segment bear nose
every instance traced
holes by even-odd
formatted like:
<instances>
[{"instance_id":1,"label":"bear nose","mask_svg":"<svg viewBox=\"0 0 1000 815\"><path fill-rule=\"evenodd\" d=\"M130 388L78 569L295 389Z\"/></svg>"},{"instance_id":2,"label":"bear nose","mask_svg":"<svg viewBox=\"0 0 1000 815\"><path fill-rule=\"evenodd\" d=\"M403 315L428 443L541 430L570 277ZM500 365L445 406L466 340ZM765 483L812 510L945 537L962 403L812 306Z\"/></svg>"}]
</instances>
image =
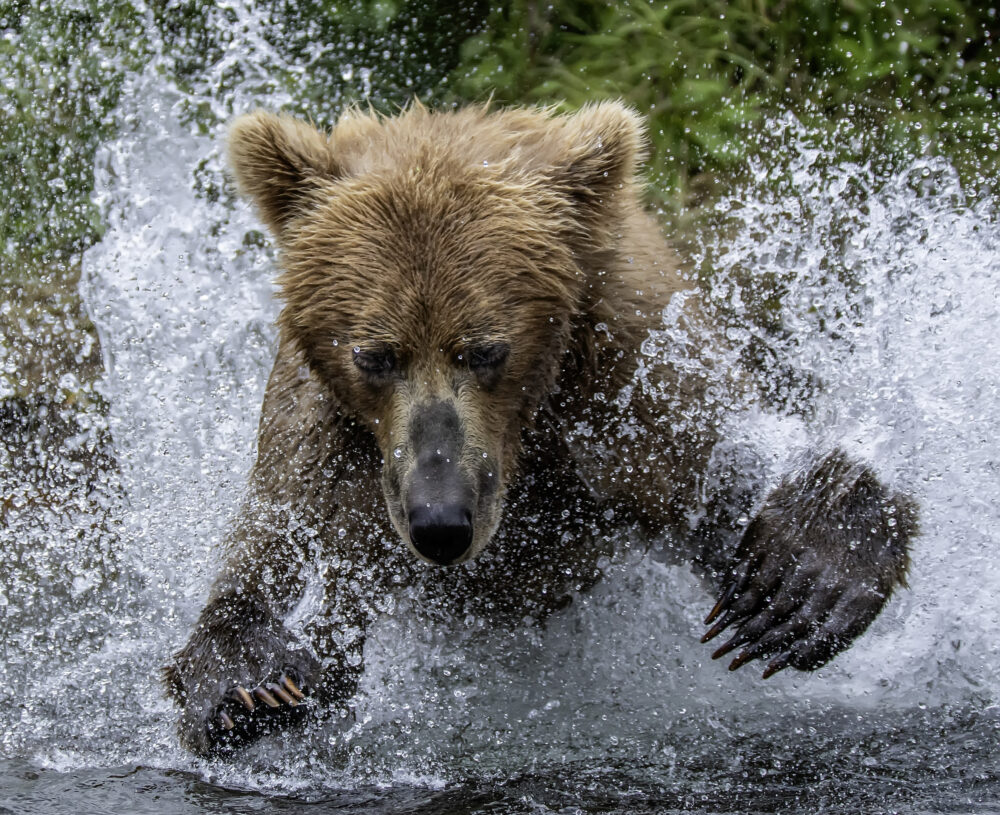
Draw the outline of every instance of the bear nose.
<instances>
[{"instance_id":1,"label":"bear nose","mask_svg":"<svg viewBox=\"0 0 1000 815\"><path fill-rule=\"evenodd\" d=\"M473 530L471 514L465 506L458 504L422 504L413 508L409 514L409 528L411 541L418 552L429 560L441 565L446 565L454 562L467 552L472 542Z\"/></svg>"}]
</instances>

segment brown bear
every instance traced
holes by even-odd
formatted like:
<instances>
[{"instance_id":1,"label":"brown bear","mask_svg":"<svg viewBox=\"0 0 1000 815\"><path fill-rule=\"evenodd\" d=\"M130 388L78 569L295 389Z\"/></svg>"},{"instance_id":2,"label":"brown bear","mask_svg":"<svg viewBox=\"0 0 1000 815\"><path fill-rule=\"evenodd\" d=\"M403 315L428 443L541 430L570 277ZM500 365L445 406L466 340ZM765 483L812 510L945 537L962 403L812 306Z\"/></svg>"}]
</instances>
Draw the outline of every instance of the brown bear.
<instances>
[{"instance_id":1,"label":"brown bear","mask_svg":"<svg viewBox=\"0 0 1000 815\"><path fill-rule=\"evenodd\" d=\"M197 753L223 753L302 716L343 709L360 676L366 627L404 587L444 612L541 619L599 578L599 562L625 528L669 539L720 592L703 642L729 627L734 635L714 656L741 648L730 668L766 657L765 677L785 667L815 670L865 630L904 578L917 517L913 502L881 485L870 469L836 450L819 456L760 500L741 492L739 472L721 479L713 495L704 476L725 412L740 398L740 377L700 360L698 346L720 342L658 227L639 202L644 133L639 117L620 103L601 103L564 116L547 109L429 111L417 103L393 118L350 110L328 135L301 121L257 111L233 124L228 151L239 189L251 199L280 248L280 340L260 419L257 457L244 507L233 529L223 570L189 640L164 672L169 690L181 706L180 739ZM669 304L692 329L667 353L645 356L640 350ZM710 506L751 505L757 508L743 532Z\"/></svg>"}]
</instances>

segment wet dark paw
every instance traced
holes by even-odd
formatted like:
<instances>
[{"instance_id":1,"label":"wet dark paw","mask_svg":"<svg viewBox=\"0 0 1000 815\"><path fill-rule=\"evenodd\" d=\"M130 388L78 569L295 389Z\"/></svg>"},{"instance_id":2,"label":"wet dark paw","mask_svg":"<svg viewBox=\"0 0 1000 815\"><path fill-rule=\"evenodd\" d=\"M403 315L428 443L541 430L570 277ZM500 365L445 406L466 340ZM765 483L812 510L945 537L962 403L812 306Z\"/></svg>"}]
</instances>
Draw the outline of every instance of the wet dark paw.
<instances>
[{"instance_id":1,"label":"wet dark paw","mask_svg":"<svg viewBox=\"0 0 1000 815\"><path fill-rule=\"evenodd\" d=\"M823 665L860 635L876 617L888 598L890 589L880 589L874 583L834 567L824 567L809 557L790 563L742 561L732 580L705 621L712 626L701 639L706 643L728 628L736 629L731 638L712 654L713 659L718 659L738 648L743 648L730 664L729 669L734 670L753 660L771 658L763 673L764 679L789 666L802 670L813 670Z\"/></svg>"},{"instance_id":2,"label":"wet dark paw","mask_svg":"<svg viewBox=\"0 0 1000 815\"><path fill-rule=\"evenodd\" d=\"M210 713L207 723L206 741L209 754L227 755L267 734L278 731L302 719L310 708L309 690L298 670L289 665L270 679L253 686L235 685L226 692L223 699Z\"/></svg>"},{"instance_id":3,"label":"wet dark paw","mask_svg":"<svg viewBox=\"0 0 1000 815\"><path fill-rule=\"evenodd\" d=\"M763 673L764 679L789 666L802 670L813 670L823 665L860 635L879 614L896 585L903 583L908 560L907 543L916 530L916 507L903 496L889 494L870 471L836 452L802 475L777 489L745 532L717 602L704 623L712 626L701 639L706 643L728 628L733 636L713 653L713 660L741 648L729 667L732 671L755 659L770 659Z\"/></svg>"}]
</instances>

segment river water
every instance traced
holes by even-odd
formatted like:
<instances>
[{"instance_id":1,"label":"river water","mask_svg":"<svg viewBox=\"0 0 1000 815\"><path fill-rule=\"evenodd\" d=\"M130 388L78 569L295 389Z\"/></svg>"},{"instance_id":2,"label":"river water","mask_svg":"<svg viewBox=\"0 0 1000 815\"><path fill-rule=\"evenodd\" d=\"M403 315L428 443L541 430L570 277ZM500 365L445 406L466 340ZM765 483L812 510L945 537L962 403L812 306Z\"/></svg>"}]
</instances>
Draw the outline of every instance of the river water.
<instances>
[{"instance_id":1,"label":"river water","mask_svg":"<svg viewBox=\"0 0 1000 815\"><path fill-rule=\"evenodd\" d=\"M713 268L715 303L732 317L734 342L764 341L810 389L809 409L780 410L763 400L732 418L732 443L754 450L765 482L806 449L838 444L874 463L883 479L919 500L922 531L914 546L909 584L854 647L817 674L784 672L763 683L756 672L727 673L697 641L711 599L687 570L636 553L625 544L601 585L539 629L491 632L472 621L430 628L401 606L379 623L366 648L366 673L351 716L339 726L272 738L226 763L197 760L179 748L173 728L176 712L160 691L157 670L184 641L205 597L252 458L258 411L275 344L274 258L252 213L222 180L222 125L205 130L190 121L191 100L212 106L218 121L259 104L280 108L290 96L260 79L271 58L245 8L235 3L245 49L240 83L179 88L153 63L128 79L119 136L102 148L95 166L96 192L109 229L85 257L81 291L100 336L106 371L99 388L110 407L106 419L88 414L67 426L5 442L19 464L6 469L4 550L11 576L0 589L0 812L526 812L994 812L1000 810L1000 645L1000 447L1000 244L994 200L968 201L947 163L918 157L881 168L839 159L837 138L812 134L790 117L773 122L774 144L695 238L691 263ZM767 285L780 288L783 335L767 333L752 318L754 289ZM95 467L93 450L111 443L116 467ZM655 335L646 351L670 353Z\"/></svg>"}]
</instances>

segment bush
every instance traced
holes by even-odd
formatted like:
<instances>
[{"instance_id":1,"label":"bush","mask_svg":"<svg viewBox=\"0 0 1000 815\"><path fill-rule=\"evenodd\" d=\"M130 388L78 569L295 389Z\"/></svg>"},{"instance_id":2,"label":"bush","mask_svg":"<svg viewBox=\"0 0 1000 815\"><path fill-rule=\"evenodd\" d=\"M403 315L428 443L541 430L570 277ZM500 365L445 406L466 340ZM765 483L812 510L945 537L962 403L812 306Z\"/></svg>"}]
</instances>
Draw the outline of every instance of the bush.
<instances>
[{"instance_id":1,"label":"bush","mask_svg":"<svg viewBox=\"0 0 1000 815\"><path fill-rule=\"evenodd\" d=\"M650 118L653 175L660 203L687 200L717 174L736 171L754 148L758 129L768 112L789 109L819 125L851 119L859 135L872 133L905 151L941 150L954 160L971 186L987 186L998 171L998 110L995 93L1000 84L1000 50L997 46L998 11L977 3L952 0L840 0L786 0L774 4L760 0L688 0L601 2L562 0L545 4L516 0L494 10L482 32L466 42L452 85L459 98L494 98L500 103L548 102L575 107L595 98L623 98Z\"/></svg>"}]
</instances>

